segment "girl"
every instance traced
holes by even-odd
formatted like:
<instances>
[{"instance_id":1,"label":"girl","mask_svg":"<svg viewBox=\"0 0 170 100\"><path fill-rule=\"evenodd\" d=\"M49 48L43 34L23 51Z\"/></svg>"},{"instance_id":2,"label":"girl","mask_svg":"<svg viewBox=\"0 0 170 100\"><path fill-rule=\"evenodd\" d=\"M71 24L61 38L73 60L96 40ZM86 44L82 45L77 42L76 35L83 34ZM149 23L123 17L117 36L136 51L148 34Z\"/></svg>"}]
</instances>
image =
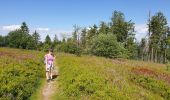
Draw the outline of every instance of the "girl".
<instances>
[{"instance_id":1,"label":"girl","mask_svg":"<svg viewBox=\"0 0 170 100\"><path fill-rule=\"evenodd\" d=\"M53 71L52 73L54 66L54 62L55 58L53 52L53 51L51 48L48 53L48 54L45 55L45 59L46 69L46 75L47 81L51 80L53 79L52 75L53 77Z\"/></svg>"}]
</instances>

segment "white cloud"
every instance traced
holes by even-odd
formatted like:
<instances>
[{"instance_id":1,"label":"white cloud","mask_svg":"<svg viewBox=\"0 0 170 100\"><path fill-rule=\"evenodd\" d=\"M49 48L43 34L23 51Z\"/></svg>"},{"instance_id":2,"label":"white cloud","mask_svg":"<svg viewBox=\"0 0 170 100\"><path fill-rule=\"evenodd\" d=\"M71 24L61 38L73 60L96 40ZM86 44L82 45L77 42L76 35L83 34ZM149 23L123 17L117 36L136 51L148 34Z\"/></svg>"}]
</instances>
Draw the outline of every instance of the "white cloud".
<instances>
[{"instance_id":1,"label":"white cloud","mask_svg":"<svg viewBox=\"0 0 170 100\"><path fill-rule=\"evenodd\" d=\"M12 31L20 28L20 25L9 25L7 26L2 26L2 30L7 31Z\"/></svg>"},{"instance_id":2,"label":"white cloud","mask_svg":"<svg viewBox=\"0 0 170 100\"><path fill-rule=\"evenodd\" d=\"M51 29L47 28L38 28L35 30L40 31L49 31Z\"/></svg>"},{"instance_id":3,"label":"white cloud","mask_svg":"<svg viewBox=\"0 0 170 100\"><path fill-rule=\"evenodd\" d=\"M55 29L57 28L51 29L47 27L43 27L39 26L40 27L29 27L30 33L31 35L36 29L37 31L40 35L41 39L41 41L45 41L44 40L47 34L49 34L51 38L52 39L53 39L55 34L58 36L58 39L62 40L63 37L67 38L71 37L72 33L72 29ZM11 31L13 31L20 28L21 25L13 24L9 25L4 25L0 26L0 35L6 36L4 35L6 35Z\"/></svg>"},{"instance_id":4,"label":"white cloud","mask_svg":"<svg viewBox=\"0 0 170 100\"><path fill-rule=\"evenodd\" d=\"M87 30L90 30L92 28L88 27L87 26Z\"/></svg>"},{"instance_id":5,"label":"white cloud","mask_svg":"<svg viewBox=\"0 0 170 100\"><path fill-rule=\"evenodd\" d=\"M148 32L148 28L146 24L137 24L135 25L136 37L138 41L139 41L146 36L147 32Z\"/></svg>"},{"instance_id":6,"label":"white cloud","mask_svg":"<svg viewBox=\"0 0 170 100\"><path fill-rule=\"evenodd\" d=\"M135 25L135 31L138 33L147 33L148 29L147 25L145 24L139 24Z\"/></svg>"},{"instance_id":7,"label":"white cloud","mask_svg":"<svg viewBox=\"0 0 170 100\"><path fill-rule=\"evenodd\" d=\"M63 37L68 38L72 35L72 30L66 29L61 30L63 29L51 29L48 31L37 31L39 32L41 37L41 41L44 41L47 34L48 35L49 35L51 39L54 39L55 33L57 35L59 40L62 40Z\"/></svg>"}]
</instances>

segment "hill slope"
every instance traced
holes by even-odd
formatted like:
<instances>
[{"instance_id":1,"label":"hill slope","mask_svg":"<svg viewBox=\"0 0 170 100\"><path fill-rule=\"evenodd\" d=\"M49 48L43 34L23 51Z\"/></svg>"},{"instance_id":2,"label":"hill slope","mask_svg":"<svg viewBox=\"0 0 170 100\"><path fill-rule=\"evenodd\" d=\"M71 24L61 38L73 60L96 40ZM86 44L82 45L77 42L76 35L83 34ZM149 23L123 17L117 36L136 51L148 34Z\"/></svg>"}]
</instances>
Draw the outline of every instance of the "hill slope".
<instances>
[{"instance_id":1,"label":"hill slope","mask_svg":"<svg viewBox=\"0 0 170 100\"><path fill-rule=\"evenodd\" d=\"M1 48L0 49L0 99L18 100L25 100L29 98L34 92L39 85L42 78L44 78L44 66L42 62L43 58L43 53L35 51L21 50L17 49Z\"/></svg>"},{"instance_id":2,"label":"hill slope","mask_svg":"<svg viewBox=\"0 0 170 100\"><path fill-rule=\"evenodd\" d=\"M53 88L57 88L52 98L55 100L67 100L88 99L92 100L105 99L110 100L114 99L127 100L170 100L170 72L166 71L166 66L162 64L158 64L139 61L135 61L122 59L112 60L114 59L108 59L100 57L88 56L76 57L75 55L60 53L56 53L56 62L59 69L60 74L58 78L54 83L57 82L57 87L54 86ZM4 48L0 48L0 99L29 99L30 96L35 93L35 91L40 84L41 79L45 80L45 74L43 62L43 57L44 53L42 52L24 50Z\"/></svg>"},{"instance_id":3,"label":"hill slope","mask_svg":"<svg viewBox=\"0 0 170 100\"><path fill-rule=\"evenodd\" d=\"M113 99L128 100L144 100L142 99L149 100L162 100L166 99L166 100L170 99L170 76L169 72L166 71L166 69L165 65L161 64L150 63L138 61L133 61L121 59L117 60L108 59L97 57L91 56L87 56L77 57L73 55L67 54L57 54L57 60L56 60L59 67L60 72L60 76L58 80L59 84L59 92L54 96L54 100L59 99L84 99L82 100L91 99L91 100L98 99L105 99L109 100Z\"/></svg>"}]
</instances>

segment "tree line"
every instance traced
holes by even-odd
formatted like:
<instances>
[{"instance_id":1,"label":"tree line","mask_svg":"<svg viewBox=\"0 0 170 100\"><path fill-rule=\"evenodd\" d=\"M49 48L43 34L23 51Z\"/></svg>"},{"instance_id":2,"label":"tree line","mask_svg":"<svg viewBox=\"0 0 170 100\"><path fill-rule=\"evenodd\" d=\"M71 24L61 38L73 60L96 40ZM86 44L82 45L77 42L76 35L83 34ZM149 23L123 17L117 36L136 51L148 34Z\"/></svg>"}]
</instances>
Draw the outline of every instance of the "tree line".
<instances>
[{"instance_id":1,"label":"tree line","mask_svg":"<svg viewBox=\"0 0 170 100\"><path fill-rule=\"evenodd\" d=\"M147 61L163 63L167 63L170 58L170 30L167 21L166 17L164 16L162 12L157 12L154 16L150 16L150 14L149 13L148 25L147 23L148 28L148 32L147 37L142 39L140 45L140 53L141 59Z\"/></svg>"},{"instance_id":2,"label":"tree line","mask_svg":"<svg viewBox=\"0 0 170 100\"><path fill-rule=\"evenodd\" d=\"M112 16L111 21L107 23L107 22L102 21L100 25L99 26L95 25L91 26L93 27L83 28L76 25L74 27L74 31L71 37L66 40L64 39L61 44L57 46L58 51L62 51L75 54L78 55L85 54L89 54L111 58L124 58L137 59L137 45L135 42L135 38L134 23L130 20L131 21L126 21L123 13L119 11L114 11L113 15Z\"/></svg>"},{"instance_id":3,"label":"tree line","mask_svg":"<svg viewBox=\"0 0 170 100\"><path fill-rule=\"evenodd\" d=\"M6 46L10 47L26 49L45 50L49 48L52 48L57 51L75 54L79 56L82 54L87 54L106 57L109 58L120 58L135 59L154 62L164 63L168 62L169 59L170 61L170 33L166 17L164 15L162 12L157 12L155 15L151 16L149 15L147 26L148 26L148 32L147 36L143 38L140 42L136 41L135 34L136 33L135 28L135 23L131 20L126 21L125 16L121 11L114 11L112 14L111 21L107 22L102 21L98 26L94 24L93 26L89 27L82 27L75 25L74 26L74 30L71 37L67 38L63 37L63 39L59 41L56 34L53 40L47 35L44 42L40 41L40 34L35 31L31 36L29 33L29 29L25 22L23 22L20 29L13 31L9 32L7 36L0 36L0 46Z\"/></svg>"},{"instance_id":4,"label":"tree line","mask_svg":"<svg viewBox=\"0 0 170 100\"><path fill-rule=\"evenodd\" d=\"M49 35L47 35L44 42L40 41L40 35L35 29L35 32L31 34L30 35L29 29L26 23L27 22L23 22L20 28L16 30L10 32L5 36L0 36L0 46L3 47L19 48L21 49L38 50L42 50L44 51L49 49L50 48L54 48L59 41L57 37L57 36L56 34L53 40L53 42L51 39Z\"/></svg>"}]
</instances>

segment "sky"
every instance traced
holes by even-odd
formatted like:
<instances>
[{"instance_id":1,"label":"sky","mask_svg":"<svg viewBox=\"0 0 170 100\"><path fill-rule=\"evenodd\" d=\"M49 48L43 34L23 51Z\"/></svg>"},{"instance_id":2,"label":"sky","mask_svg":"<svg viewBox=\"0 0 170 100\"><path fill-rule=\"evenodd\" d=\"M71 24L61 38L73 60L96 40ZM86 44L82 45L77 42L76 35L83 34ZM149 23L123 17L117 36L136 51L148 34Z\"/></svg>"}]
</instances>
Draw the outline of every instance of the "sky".
<instances>
[{"instance_id":1,"label":"sky","mask_svg":"<svg viewBox=\"0 0 170 100\"><path fill-rule=\"evenodd\" d=\"M170 0L1 0L0 5L0 35L4 35L8 34L8 32L16 29L20 27L21 23L25 21L28 25L30 30L30 34L36 30L40 33L41 38L42 42L47 34L49 34L52 39L56 33L59 39L60 39L64 36L70 36L72 31L73 31L73 25L78 25L82 27L87 27L91 26L95 24L99 25L101 21L104 21L109 22L113 12L116 10L124 13L126 21L133 20L131 21L135 23L136 37L139 40L146 35L147 31L147 27L146 25L148 18L149 10L151 13L151 15L154 15L155 13L160 11L163 12L167 19L168 23L170 23L170 10Z\"/></svg>"}]
</instances>

